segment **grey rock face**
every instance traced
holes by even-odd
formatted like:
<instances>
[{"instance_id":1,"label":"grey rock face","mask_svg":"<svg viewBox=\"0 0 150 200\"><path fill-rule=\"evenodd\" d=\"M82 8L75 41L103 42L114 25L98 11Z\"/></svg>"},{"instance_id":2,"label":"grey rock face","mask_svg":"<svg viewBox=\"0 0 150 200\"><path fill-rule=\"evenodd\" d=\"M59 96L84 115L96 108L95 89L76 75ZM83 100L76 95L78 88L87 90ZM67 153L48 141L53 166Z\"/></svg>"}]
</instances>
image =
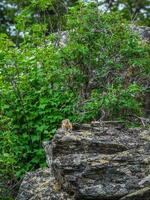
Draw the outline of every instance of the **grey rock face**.
<instances>
[{"instance_id":1,"label":"grey rock face","mask_svg":"<svg viewBox=\"0 0 150 200\"><path fill-rule=\"evenodd\" d=\"M72 200L66 192L61 190L61 188L56 180L52 177L51 176L49 168L45 169L40 169L35 172L31 172L26 174L22 183L20 187L19 193L16 199L17 200Z\"/></svg>"},{"instance_id":2,"label":"grey rock face","mask_svg":"<svg viewBox=\"0 0 150 200\"><path fill-rule=\"evenodd\" d=\"M150 27L142 26L131 26L132 30L138 33L139 33L139 34L141 37L143 39L149 42L150 42Z\"/></svg>"},{"instance_id":3,"label":"grey rock face","mask_svg":"<svg viewBox=\"0 0 150 200\"><path fill-rule=\"evenodd\" d=\"M141 182L145 177L149 177L150 171L150 146L149 139L150 131L147 131L147 136L143 137L143 131L135 129L121 132L114 127L97 127L90 127L89 130L82 130L62 135L53 139L52 143L53 149L53 158L52 167L54 175L59 183L63 186L64 190L70 192L74 193L76 199L119 199L124 196L139 190L142 186Z\"/></svg>"},{"instance_id":4,"label":"grey rock face","mask_svg":"<svg viewBox=\"0 0 150 200\"><path fill-rule=\"evenodd\" d=\"M65 133L61 130L59 130L51 142L45 142L44 145L47 157L47 161L49 168L31 173L27 173L21 185L17 200L51 199L54 200L99 200L150 200L150 134L150 130L134 129L120 130L116 127L110 126L105 126L103 127L99 124L93 125L85 124L70 133Z\"/></svg>"},{"instance_id":5,"label":"grey rock face","mask_svg":"<svg viewBox=\"0 0 150 200\"><path fill-rule=\"evenodd\" d=\"M139 190L130 194L125 196L126 197L121 198L121 200L149 200L150 198L150 187L145 187L147 188L141 189Z\"/></svg>"}]
</instances>

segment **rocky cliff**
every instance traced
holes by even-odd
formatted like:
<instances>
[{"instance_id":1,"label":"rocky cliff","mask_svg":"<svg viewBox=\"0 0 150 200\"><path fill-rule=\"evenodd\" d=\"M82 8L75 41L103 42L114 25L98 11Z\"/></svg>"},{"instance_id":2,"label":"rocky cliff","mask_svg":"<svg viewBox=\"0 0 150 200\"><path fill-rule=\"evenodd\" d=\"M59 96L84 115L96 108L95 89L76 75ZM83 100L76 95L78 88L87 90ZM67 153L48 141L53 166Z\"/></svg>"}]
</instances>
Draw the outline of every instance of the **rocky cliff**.
<instances>
[{"instance_id":1,"label":"rocky cliff","mask_svg":"<svg viewBox=\"0 0 150 200\"><path fill-rule=\"evenodd\" d=\"M56 135L51 142L45 142L43 146L44 146L47 158L48 169L40 169L35 172L27 173L21 185L17 199L18 200L41 200L39 199L48 200L98 200L150 200L150 130L136 129L120 129L120 126L104 125L98 124L83 124L82 126L78 127L70 133L64 132L61 129L57 131Z\"/></svg>"}]
</instances>

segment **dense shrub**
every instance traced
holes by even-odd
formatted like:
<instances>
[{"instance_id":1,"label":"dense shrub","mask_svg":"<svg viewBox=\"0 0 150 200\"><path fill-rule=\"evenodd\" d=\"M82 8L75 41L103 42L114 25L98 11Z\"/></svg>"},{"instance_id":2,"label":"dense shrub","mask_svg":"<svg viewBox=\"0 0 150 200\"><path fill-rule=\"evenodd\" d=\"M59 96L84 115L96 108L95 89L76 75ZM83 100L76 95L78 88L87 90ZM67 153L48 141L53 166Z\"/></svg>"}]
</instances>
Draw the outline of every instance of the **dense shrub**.
<instances>
[{"instance_id":1,"label":"dense shrub","mask_svg":"<svg viewBox=\"0 0 150 200\"><path fill-rule=\"evenodd\" d=\"M124 20L120 14L114 13L103 14L98 12L94 4L92 4L85 7L84 5L77 7L71 9L71 13L68 17L69 41L65 48L62 49L64 67L73 68L77 68L80 72L80 79L79 96L81 99L81 106L77 106L81 110L80 115L80 119L85 120L98 119L104 112L105 114L104 118L111 119L121 117L125 119L129 114L141 115L143 112L143 96L148 87L149 76L150 72L149 63L150 48L147 43L142 42L136 34L132 32L129 27L128 22ZM72 78L72 82L74 79L74 84L77 84L77 79Z\"/></svg>"},{"instance_id":2,"label":"dense shrub","mask_svg":"<svg viewBox=\"0 0 150 200\"><path fill-rule=\"evenodd\" d=\"M112 120L117 119L126 120L129 115L143 115L143 98L147 88L146 84L149 80L150 70L149 66L150 48L146 43L142 42L136 34L131 31L126 21L117 13L109 13L105 14L99 13L95 4L79 4L75 7L71 8L69 13L66 16L67 24L65 28L68 35L66 44L61 46L58 41L58 34L53 34L46 36L42 33L46 26L35 24L28 28L24 35L22 42L17 46L5 35L1 33L0 50L0 60L1 64L0 71L0 110L0 148L1 152L0 156L1 174L6 178L5 185L9 185L10 178L13 183L27 171L45 166L45 158L42 147L42 141L51 139L60 123L62 119L67 118L74 122L82 122L100 118Z\"/></svg>"}]
</instances>

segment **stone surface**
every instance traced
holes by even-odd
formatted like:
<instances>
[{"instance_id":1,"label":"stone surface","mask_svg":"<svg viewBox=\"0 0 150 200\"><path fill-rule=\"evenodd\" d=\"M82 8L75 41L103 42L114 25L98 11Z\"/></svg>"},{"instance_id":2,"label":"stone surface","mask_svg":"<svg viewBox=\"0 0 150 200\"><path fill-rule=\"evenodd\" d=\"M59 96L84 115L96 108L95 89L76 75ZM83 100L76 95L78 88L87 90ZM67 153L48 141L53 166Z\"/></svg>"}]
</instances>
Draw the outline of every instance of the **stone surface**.
<instances>
[{"instance_id":1,"label":"stone surface","mask_svg":"<svg viewBox=\"0 0 150 200\"><path fill-rule=\"evenodd\" d=\"M56 180L52 177L50 173L49 168L45 169L40 169L35 172L31 172L26 174L22 183L20 187L19 193L16 199L17 200L72 200L66 192L62 191L60 186Z\"/></svg>"},{"instance_id":2,"label":"stone surface","mask_svg":"<svg viewBox=\"0 0 150 200\"><path fill-rule=\"evenodd\" d=\"M65 191L74 193L76 199L118 199L128 194L140 189L140 182L150 174L150 159L149 155L150 151L150 143L147 139L150 132L146 131L145 137L143 137L144 132L141 130L132 129L127 131L123 130L121 131L114 127L102 127L95 126L97 127L90 127L89 130L80 129L80 131L76 131L63 135L58 133L52 142L53 150L53 158L52 167L54 175L62 186L63 185Z\"/></svg>"},{"instance_id":3,"label":"stone surface","mask_svg":"<svg viewBox=\"0 0 150 200\"><path fill-rule=\"evenodd\" d=\"M137 191L125 196L126 197L121 198L121 200L150 200L150 187L146 187L143 189L141 189Z\"/></svg>"},{"instance_id":4,"label":"stone surface","mask_svg":"<svg viewBox=\"0 0 150 200\"><path fill-rule=\"evenodd\" d=\"M49 199L56 200L76 200L125 200L150 200L150 139L149 141L150 134L150 130L134 129L119 129L120 126L104 125L98 124L85 124L80 126L76 126L76 130L66 133L59 129L51 142L44 142L43 146L45 149L47 157L47 163L49 168L30 173L27 173L21 185L17 200Z\"/></svg>"},{"instance_id":5,"label":"stone surface","mask_svg":"<svg viewBox=\"0 0 150 200\"><path fill-rule=\"evenodd\" d=\"M142 26L131 26L132 30L140 34L141 38L149 42L150 42L150 27Z\"/></svg>"}]
</instances>

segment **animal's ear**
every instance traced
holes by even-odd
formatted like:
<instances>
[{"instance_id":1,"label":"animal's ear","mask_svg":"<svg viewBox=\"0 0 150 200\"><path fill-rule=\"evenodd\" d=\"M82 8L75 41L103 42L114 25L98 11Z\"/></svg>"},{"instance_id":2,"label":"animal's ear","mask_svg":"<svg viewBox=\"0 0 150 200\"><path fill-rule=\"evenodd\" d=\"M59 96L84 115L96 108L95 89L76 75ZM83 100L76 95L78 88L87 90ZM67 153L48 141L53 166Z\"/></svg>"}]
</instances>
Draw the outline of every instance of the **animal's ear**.
<instances>
[{"instance_id":1,"label":"animal's ear","mask_svg":"<svg viewBox=\"0 0 150 200\"><path fill-rule=\"evenodd\" d=\"M65 120L62 120L62 124L65 123Z\"/></svg>"}]
</instances>

